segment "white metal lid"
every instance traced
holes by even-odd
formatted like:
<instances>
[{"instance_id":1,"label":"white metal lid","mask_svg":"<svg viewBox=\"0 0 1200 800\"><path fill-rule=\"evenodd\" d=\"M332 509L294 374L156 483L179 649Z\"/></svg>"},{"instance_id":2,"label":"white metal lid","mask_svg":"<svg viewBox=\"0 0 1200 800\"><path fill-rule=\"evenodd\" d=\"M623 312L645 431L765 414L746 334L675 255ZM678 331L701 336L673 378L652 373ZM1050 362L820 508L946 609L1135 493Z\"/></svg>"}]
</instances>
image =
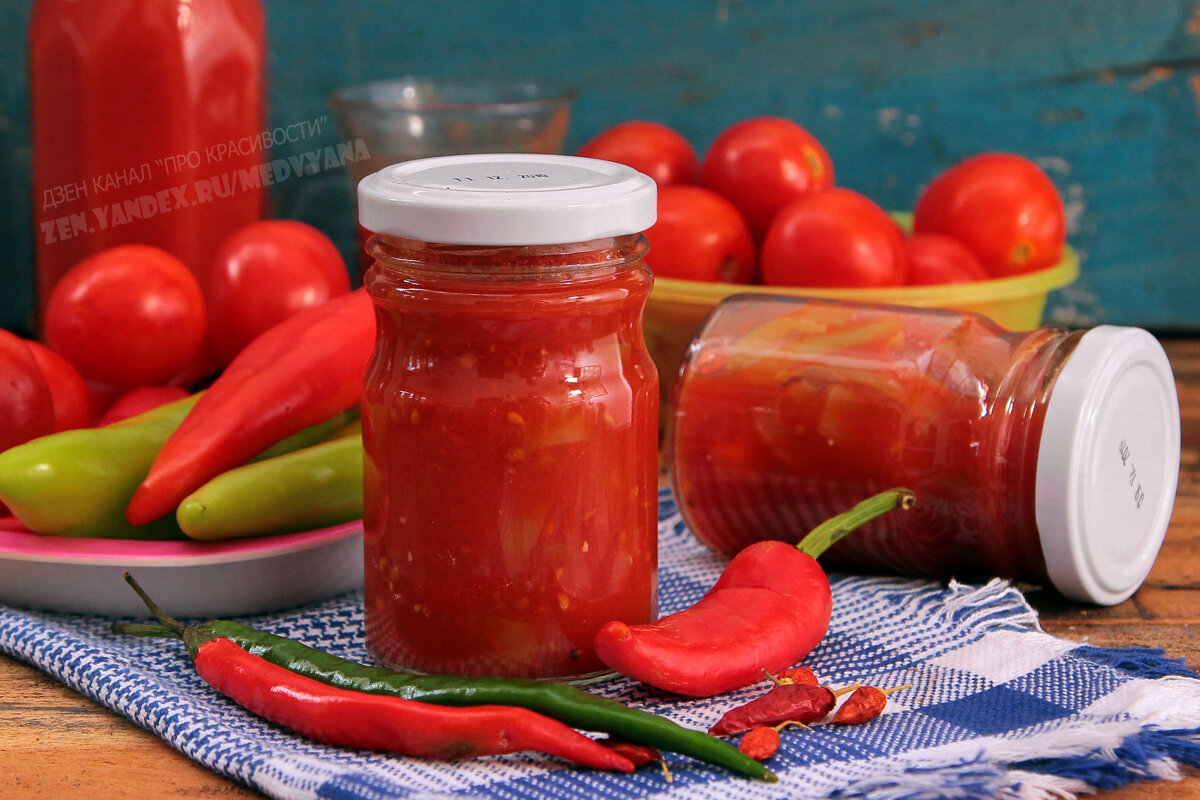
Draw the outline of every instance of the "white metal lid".
<instances>
[{"instance_id":1,"label":"white metal lid","mask_svg":"<svg viewBox=\"0 0 1200 800\"><path fill-rule=\"evenodd\" d=\"M377 233L449 244L492 245L562 244L639 233L652 226L656 218L656 185L651 178L622 164L572 156L529 154L475 154L415 160L396 164L364 178L358 185L359 221L365 229Z\"/></svg>"},{"instance_id":2,"label":"white metal lid","mask_svg":"<svg viewBox=\"0 0 1200 800\"><path fill-rule=\"evenodd\" d=\"M1157 557L1173 508L1180 466L1180 413L1174 376L1162 346L1150 333L1136 328L1100 326L1085 333L1061 370L1048 403L1038 457L1036 484L1036 518L1049 576L1055 588L1069 598L1107 605L1123 602L1142 584Z\"/></svg>"}]
</instances>

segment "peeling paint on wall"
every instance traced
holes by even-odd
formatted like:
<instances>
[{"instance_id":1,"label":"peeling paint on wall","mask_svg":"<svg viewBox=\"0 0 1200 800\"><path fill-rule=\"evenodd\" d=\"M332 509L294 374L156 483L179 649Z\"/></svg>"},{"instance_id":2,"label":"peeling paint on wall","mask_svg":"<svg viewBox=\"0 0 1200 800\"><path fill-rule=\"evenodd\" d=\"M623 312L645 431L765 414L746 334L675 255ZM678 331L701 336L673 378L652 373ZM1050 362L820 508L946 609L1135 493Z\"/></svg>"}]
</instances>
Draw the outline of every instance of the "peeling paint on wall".
<instances>
[{"instance_id":1,"label":"peeling paint on wall","mask_svg":"<svg viewBox=\"0 0 1200 800\"><path fill-rule=\"evenodd\" d=\"M1131 91L1135 92L1143 92L1155 85L1168 80L1173 76L1175 71L1172 68L1163 66L1154 66L1144 76L1130 84Z\"/></svg>"}]
</instances>

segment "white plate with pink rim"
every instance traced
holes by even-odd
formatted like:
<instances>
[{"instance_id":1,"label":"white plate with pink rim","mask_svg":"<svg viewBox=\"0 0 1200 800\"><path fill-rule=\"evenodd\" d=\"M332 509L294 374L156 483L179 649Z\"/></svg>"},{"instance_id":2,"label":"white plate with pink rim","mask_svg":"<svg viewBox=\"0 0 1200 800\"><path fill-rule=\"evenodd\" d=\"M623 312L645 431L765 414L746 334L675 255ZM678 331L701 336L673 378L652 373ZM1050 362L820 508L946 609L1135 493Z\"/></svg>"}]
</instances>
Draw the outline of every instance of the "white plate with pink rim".
<instances>
[{"instance_id":1,"label":"white plate with pink rim","mask_svg":"<svg viewBox=\"0 0 1200 800\"><path fill-rule=\"evenodd\" d=\"M362 522L355 521L313 531L215 542L181 541L146 541L45 536L24 532L0 530L0 603L17 608L66 613L132 617L147 617L146 608L122 576L127 570L171 615L183 618L208 618L250 615L291 608L363 588Z\"/></svg>"}]
</instances>

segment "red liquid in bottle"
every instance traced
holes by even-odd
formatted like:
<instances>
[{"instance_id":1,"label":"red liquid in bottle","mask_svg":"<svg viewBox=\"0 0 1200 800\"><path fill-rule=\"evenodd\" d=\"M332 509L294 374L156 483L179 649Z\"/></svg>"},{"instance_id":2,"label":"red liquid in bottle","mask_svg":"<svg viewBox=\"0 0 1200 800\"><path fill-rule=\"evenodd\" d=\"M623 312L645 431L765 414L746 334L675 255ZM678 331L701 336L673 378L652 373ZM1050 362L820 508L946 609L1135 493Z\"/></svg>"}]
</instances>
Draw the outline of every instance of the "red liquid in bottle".
<instances>
[{"instance_id":1,"label":"red liquid in bottle","mask_svg":"<svg viewBox=\"0 0 1200 800\"><path fill-rule=\"evenodd\" d=\"M185 262L204 286L214 251L227 234L261 217L267 192L256 166L269 161L270 133L265 131L264 14L258 0L107 0L100 2L37 0L29 32L33 143L33 187L39 316L57 280L85 257L118 244L139 243L162 247Z\"/></svg>"}]
</instances>

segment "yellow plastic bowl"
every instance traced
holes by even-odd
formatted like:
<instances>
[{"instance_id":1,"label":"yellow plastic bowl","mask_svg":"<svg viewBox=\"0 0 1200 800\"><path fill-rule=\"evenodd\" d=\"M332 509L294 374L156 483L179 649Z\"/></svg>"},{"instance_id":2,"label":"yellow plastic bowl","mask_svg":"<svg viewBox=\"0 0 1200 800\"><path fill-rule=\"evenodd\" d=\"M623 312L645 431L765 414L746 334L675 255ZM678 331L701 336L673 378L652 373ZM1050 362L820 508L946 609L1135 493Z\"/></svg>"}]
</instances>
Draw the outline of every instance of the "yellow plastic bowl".
<instances>
[{"instance_id":1,"label":"yellow plastic bowl","mask_svg":"<svg viewBox=\"0 0 1200 800\"><path fill-rule=\"evenodd\" d=\"M644 323L647 343L659 372L663 401L669 400L684 356L694 334L709 311L722 299L735 294L756 293L914 306L945 308L980 313L1008 330L1028 330L1041 325L1048 293L1074 282L1079 272L1077 252L1067 246L1060 262L1050 267L1018 276L958 284L857 289L790 288L656 278L646 309Z\"/></svg>"}]
</instances>

